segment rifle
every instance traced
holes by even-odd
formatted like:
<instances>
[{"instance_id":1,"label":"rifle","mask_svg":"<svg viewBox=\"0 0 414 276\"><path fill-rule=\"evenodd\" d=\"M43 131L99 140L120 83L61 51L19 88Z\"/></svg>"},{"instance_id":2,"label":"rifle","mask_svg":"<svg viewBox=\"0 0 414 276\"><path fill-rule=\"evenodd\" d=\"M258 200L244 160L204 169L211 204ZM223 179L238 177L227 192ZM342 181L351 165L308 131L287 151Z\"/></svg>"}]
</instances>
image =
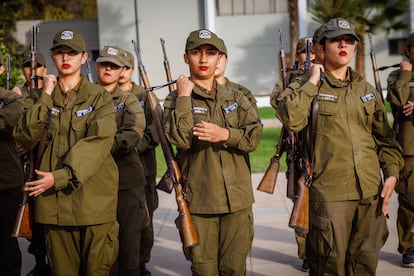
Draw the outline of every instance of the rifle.
<instances>
[{"instance_id":1,"label":"rifle","mask_svg":"<svg viewBox=\"0 0 414 276\"><path fill-rule=\"evenodd\" d=\"M294 203L288 226L298 231L304 233L309 233L309 189L312 179L312 164L311 162L312 154L307 143L307 133L305 129L298 133L297 159L299 162L299 168L301 169L302 173L301 177L295 182L294 197L293 201ZM306 59L304 65L304 72L308 77L310 65L310 41L306 39ZM312 129L312 138L317 129L311 126L316 125L315 116L318 115L314 113L317 102L315 98L312 103L312 107L310 129Z\"/></svg>"},{"instance_id":2,"label":"rifle","mask_svg":"<svg viewBox=\"0 0 414 276\"><path fill-rule=\"evenodd\" d=\"M272 194L273 194L277 179L278 174L280 167L279 160L284 151L288 152L286 145L290 140L290 148L294 147L295 138L293 132L288 130L284 127L282 127L279 138L279 140L276 146L276 152L273 157L271 157L269 166L266 170L264 175L259 184L257 190ZM279 54L281 70L282 88L285 89L288 85L288 75L287 77L288 68L286 67L284 47L283 44L283 36L281 29L279 29L279 37L280 47ZM286 158L287 164L292 163L288 168L287 173L288 183L293 180L294 176L294 171L293 166L294 158L293 153ZM287 191L288 196L294 193L293 191ZM289 159L292 162L288 162Z\"/></svg>"},{"instance_id":3,"label":"rifle","mask_svg":"<svg viewBox=\"0 0 414 276\"><path fill-rule=\"evenodd\" d=\"M37 54L37 33L39 32L39 28L35 26L33 26L31 32L32 36L31 37L30 60L31 58L30 66L31 70L30 79L30 91L32 92L36 89L38 88L37 81L37 62L36 58Z\"/></svg>"},{"instance_id":4,"label":"rifle","mask_svg":"<svg viewBox=\"0 0 414 276\"><path fill-rule=\"evenodd\" d=\"M162 38L160 38L160 40L164 57L164 62L163 60L164 66L164 67L168 83L171 83L168 85L169 91L170 93L174 91L174 86L172 82L171 84L172 78L169 63L168 59L167 58L165 47L165 40Z\"/></svg>"},{"instance_id":5,"label":"rifle","mask_svg":"<svg viewBox=\"0 0 414 276\"><path fill-rule=\"evenodd\" d=\"M25 237L30 238L32 235L32 224L33 220L32 211L32 201L27 192L24 191L23 194L22 202L20 203L20 207L17 214L15 225L11 234L12 237ZM36 58L37 52L37 34L39 31L39 27L33 26L31 30L31 37L30 56L31 60L30 64L31 68L30 75L30 92L33 92L37 87L37 62ZM33 155L33 149L23 157L23 167L25 175L25 182L33 180L35 176L34 168L40 163L40 156L38 156L37 164L34 164Z\"/></svg>"},{"instance_id":6,"label":"rifle","mask_svg":"<svg viewBox=\"0 0 414 276\"><path fill-rule=\"evenodd\" d=\"M384 98L383 96L381 84L379 74L379 69L377 68L377 64L376 59L375 52L373 48L372 39L371 33L368 33L368 35L370 46L370 53L372 65L372 68L374 76L374 80L376 89L380 95L383 102L384 102Z\"/></svg>"},{"instance_id":7,"label":"rifle","mask_svg":"<svg viewBox=\"0 0 414 276\"><path fill-rule=\"evenodd\" d=\"M184 247L192 247L198 244L198 238L190 213L182 186L182 182L181 173L177 161L175 160L171 144L168 141L163 130L162 120L158 111L157 112L158 103L150 85L136 42L133 39L132 41L137 57L139 72L145 88L155 126L157 130L165 159L167 164L168 171L171 176L171 178L175 192L176 202L178 207L181 230Z\"/></svg>"},{"instance_id":8,"label":"rifle","mask_svg":"<svg viewBox=\"0 0 414 276\"><path fill-rule=\"evenodd\" d=\"M10 81L11 83L11 60L12 60L11 56L8 56L7 60L7 64L6 79L6 89L9 90L10 90L11 85Z\"/></svg>"},{"instance_id":9,"label":"rifle","mask_svg":"<svg viewBox=\"0 0 414 276\"><path fill-rule=\"evenodd\" d=\"M157 182L156 188L165 192L170 193L172 192L173 186L172 176L171 172L167 169L167 171L162 177L158 183ZM168 59L167 58L166 52L164 44L165 44L165 40L161 38L160 38L164 59L163 64L164 62L164 67L166 75L169 91L170 93L174 91L174 85L172 81L172 78Z\"/></svg>"},{"instance_id":10,"label":"rifle","mask_svg":"<svg viewBox=\"0 0 414 276\"><path fill-rule=\"evenodd\" d=\"M19 209L17 213L15 224L11 233L11 237L21 237L32 238L32 225L33 221L32 206L32 202L27 192L23 191L23 197ZM34 178L35 174L33 165L33 156L32 152L28 152L24 158L23 165L24 176L25 182L30 181Z\"/></svg>"},{"instance_id":11,"label":"rifle","mask_svg":"<svg viewBox=\"0 0 414 276\"><path fill-rule=\"evenodd\" d=\"M86 63L87 74L87 78L89 82L94 83L94 82L91 70L90 64L90 60L91 59L87 58Z\"/></svg>"}]
</instances>

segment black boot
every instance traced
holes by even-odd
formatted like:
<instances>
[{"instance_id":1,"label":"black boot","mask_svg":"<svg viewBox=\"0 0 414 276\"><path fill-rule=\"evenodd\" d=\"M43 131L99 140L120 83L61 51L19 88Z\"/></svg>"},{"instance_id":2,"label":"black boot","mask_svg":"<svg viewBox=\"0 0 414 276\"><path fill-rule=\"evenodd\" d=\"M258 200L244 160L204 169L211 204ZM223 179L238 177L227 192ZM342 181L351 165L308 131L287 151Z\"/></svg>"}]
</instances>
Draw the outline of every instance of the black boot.
<instances>
[{"instance_id":1,"label":"black boot","mask_svg":"<svg viewBox=\"0 0 414 276\"><path fill-rule=\"evenodd\" d=\"M140 276L151 276L151 272L147 269L145 263L143 264L141 264L141 272Z\"/></svg>"}]
</instances>

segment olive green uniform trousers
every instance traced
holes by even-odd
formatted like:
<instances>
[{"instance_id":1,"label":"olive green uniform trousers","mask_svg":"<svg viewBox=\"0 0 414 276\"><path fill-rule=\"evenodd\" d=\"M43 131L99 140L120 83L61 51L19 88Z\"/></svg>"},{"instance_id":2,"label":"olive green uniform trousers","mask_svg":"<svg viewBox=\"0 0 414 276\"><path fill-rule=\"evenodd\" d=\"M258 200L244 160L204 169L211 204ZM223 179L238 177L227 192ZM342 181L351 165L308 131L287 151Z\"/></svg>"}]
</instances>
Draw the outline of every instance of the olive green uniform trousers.
<instances>
[{"instance_id":1,"label":"olive green uniform trousers","mask_svg":"<svg viewBox=\"0 0 414 276\"><path fill-rule=\"evenodd\" d=\"M400 174L399 182L396 187L396 191L398 192L398 200L399 204L398 211L397 227L399 239L399 243L398 250L401 254L405 254L414 249L414 234L407 231L411 222L414 220L414 157L406 157L405 160L405 164L403 169Z\"/></svg>"},{"instance_id":2,"label":"olive green uniform trousers","mask_svg":"<svg viewBox=\"0 0 414 276\"><path fill-rule=\"evenodd\" d=\"M310 231L308 235L307 257L310 267L310 275L333 275L344 276L375 275L379 256L379 252L385 243L388 236L388 229L385 217L378 215L380 204L377 196L365 199L324 202L320 201L310 201Z\"/></svg>"},{"instance_id":3,"label":"olive green uniform trousers","mask_svg":"<svg viewBox=\"0 0 414 276\"><path fill-rule=\"evenodd\" d=\"M51 268L55 275L76 276L108 275L111 267L115 261L118 254L119 247L118 238L119 224L115 221L113 222L88 226L67 226L45 225L45 235L48 258L50 261Z\"/></svg>"},{"instance_id":4,"label":"olive green uniform trousers","mask_svg":"<svg viewBox=\"0 0 414 276\"><path fill-rule=\"evenodd\" d=\"M254 234L252 206L232 213L212 215L191 215L194 224L199 238L199 244L191 248L184 248L185 257L192 262L191 268L193 276L219 276L224 276L228 275L237 276L244 276L246 268L246 258L251 248Z\"/></svg>"}]
</instances>

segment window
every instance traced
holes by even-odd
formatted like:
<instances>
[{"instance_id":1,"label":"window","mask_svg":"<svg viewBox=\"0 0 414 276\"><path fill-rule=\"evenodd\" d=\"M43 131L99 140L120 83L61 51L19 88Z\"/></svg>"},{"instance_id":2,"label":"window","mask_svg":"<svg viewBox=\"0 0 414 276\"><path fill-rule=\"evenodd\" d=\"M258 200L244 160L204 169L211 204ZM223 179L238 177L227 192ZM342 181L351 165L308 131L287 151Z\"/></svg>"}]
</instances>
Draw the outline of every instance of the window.
<instances>
[{"instance_id":1,"label":"window","mask_svg":"<svg viewBox=\"0 0 414 276\"><path fill-rule=\"evenodd\" d=\"M269 0L216 0L216 7L218 16L225 16L246 15L271 14L283 12L287 12L287 1Z\"/></svg>"},{"instance_id":2,"label":"window","mask_svg":"<svg viewBox=\"0 0 414 276\"><path fill-rule=\"evenodd\" d=\"M388 42L389 55L401 55L405 54L406 44L405 46L406 40L406 38L401 38L403 39L390 39Z\"/></svg>"}]
</instances>

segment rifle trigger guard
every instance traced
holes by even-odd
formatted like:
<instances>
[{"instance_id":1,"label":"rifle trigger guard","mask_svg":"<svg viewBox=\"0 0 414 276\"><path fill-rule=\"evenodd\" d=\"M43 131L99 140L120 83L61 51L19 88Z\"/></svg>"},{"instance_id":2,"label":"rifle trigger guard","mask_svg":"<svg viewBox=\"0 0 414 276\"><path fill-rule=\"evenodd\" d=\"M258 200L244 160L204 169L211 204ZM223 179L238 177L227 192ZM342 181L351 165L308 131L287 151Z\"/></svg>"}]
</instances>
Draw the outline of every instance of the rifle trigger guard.
<instances>
[{"instance_id":1,"label":"rifle trigger guard","mask_svg":"<svg viewBox=\"0 0 414 276\"><path fill-rule=\"evenodd\" d=\"M305 182L304 184L308 187L310 187L312 183L312 176L306 175L305 178Z\"/></svg>"}]
</instances>

